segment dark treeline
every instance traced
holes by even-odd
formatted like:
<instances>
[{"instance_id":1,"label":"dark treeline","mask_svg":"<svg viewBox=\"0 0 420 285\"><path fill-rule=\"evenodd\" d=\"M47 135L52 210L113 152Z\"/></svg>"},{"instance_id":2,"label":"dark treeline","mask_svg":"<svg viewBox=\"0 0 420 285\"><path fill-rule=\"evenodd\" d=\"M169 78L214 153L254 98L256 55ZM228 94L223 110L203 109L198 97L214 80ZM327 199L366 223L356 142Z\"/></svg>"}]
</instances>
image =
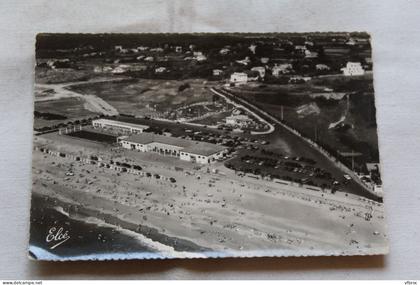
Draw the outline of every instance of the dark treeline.
<instances>
[{"instance_id":1,"label":"dark treeline","mask_svg":"<svg viewBox=\"0 0 420 285\"><path fill-rule=\"evenodd\" d=\"M72 49L77 48L90 47L96 50L101 50L108 49L116 45L122 45L126 47L136 47L141 45L162 46L166 44L173 45L187 45L192 44L203 50L210 49L226 45L233 45L239 43L249 43L261 40L280 40L305 41L305 39L329 38L333 37L340 38L345 38L349 36L355 36L368 39L369 35L366 33L336 33L330 32L328 33L262 33L258 34L250 33L192 33L188 34L164 33L123 34L80 34L62 33L56 34L42 33L37 35L36 40L36 46L37 54L43 50Z\"/></svg>"}]
</instances>

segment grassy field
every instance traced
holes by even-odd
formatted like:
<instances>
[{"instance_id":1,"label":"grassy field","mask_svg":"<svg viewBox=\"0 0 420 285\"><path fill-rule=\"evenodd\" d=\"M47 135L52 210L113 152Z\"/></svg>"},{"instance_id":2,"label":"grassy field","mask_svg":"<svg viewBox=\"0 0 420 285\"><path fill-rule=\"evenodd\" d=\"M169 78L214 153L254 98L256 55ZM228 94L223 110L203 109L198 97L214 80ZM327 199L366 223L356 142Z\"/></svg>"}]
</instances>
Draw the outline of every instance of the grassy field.
<instances>
[{"instance_id":1,"label":"grassy field","mask_svg":"<svg viewBox=\"0 0 420 285\"><path fill-rule=\"evenodd\" d=\"M96 76L93 72L85 70L77 70L68 68L64 69L53 69L41 68L37 67L35 70L35 82L43 84L64 83L78 81L84 81L94 77Z\"/></svg>"},{"instance_id":2,"label":"grassy field","mask_svg":"<svg viewBox=\"0 0 420 285\"><path fill-rule=\"evenodd\" d=\"M208 84L202 80L186 80L182 81L166 80L158 80L141 79L122 82L112 82L85 84L71 87L73 91L83 94L89 94L96 95L109 103L116 108L120 113L134 115L152 115L155 113L161 113L168 112L178 107L198 102L211 101L213 96L207 89Z\"/></svg>"},{"instance_id":3,"label":"grassy field","mask_svg":"<svg viewBox=\"0 0 420 285\"><path fill-rule=\"evenodd\" d=\"M84 102L79 98L63 98L59 100L43 101L35 102L35 111L43 113L56 114L64 116L69 120L83 118L95 115L97 115L89 111L84 108ZM39 118L35 117L34 122L34 128L41 128L47 126L51 126L62 122L67 120L47 120L43 118Z\"/></svg>"}]
</instances>

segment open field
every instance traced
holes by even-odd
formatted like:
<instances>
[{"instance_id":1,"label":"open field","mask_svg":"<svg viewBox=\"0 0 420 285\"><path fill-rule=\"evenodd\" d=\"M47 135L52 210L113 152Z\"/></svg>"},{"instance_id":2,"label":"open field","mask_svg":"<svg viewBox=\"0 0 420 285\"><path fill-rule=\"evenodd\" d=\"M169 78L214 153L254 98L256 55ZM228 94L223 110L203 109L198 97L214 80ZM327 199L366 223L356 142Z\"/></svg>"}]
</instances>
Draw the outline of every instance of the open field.
<instances>
[{"instance_id":1,"label":"open field","mask_svg":"<svg viewBox=\"0 0 420 285\"><path fill-rule=\"evenodd\" d=\"M63 122L70 121L76 119L80 119L97 115L97 113L90 111L85 108L85 102L80 98L74 97L69 98L63 98L59 100L52 100L35 102L35 111L42 113L50 114L54 114L66 117L67 118L55 119L53 118L48 120L43 117L39 117L35 116L34 121L34 128L40 128L55 125Z\"/></svg>"},{"instance_id":2,"label":"open field","mask_svg":"<svg viewBox=\"0 0 420 285\"><path fill-rule=\"evenodd\" d=\"M71 87L71 90L83 94L93 94L105 100L117 109L120 113L138 116L152 116L156 114L168 112L182 106L200 102L210 102L212 99L212 95L206 88L211 85L203 80L192 80L176 81L172 80L135 79L125 82L104 82L100 83L84 84Z\"/></svg>"}]
</instances>

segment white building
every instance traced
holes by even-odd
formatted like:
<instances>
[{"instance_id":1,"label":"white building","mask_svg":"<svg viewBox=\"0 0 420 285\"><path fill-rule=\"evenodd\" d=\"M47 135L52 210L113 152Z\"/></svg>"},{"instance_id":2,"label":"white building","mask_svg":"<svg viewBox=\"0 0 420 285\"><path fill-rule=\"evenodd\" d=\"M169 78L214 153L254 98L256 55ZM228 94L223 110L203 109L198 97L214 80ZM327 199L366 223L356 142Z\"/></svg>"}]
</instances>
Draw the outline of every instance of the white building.
<instances>
[{"instance_id":1,"label":"white building","mask_svg":"<svg viewBox=\"0 0 420 285\"><path fill-rule=\"evenodd\" d=\"M282 74L286 74L290 73L293 69L292 65L288 63L284 64L277 65L277 63L272 69L272 75L276 77L280 76Z\"/></svg>"},{"instance_id":2,"label":"white building","mask_svg":"<svg viewBox=\"0 0 420 285\"><path fill-rule=\"evenodd\" d=\"M255 67L251 68L251 71L255 71L258 72L260 77L263 78L265 77L265 73L266 73L265 67L259 66L260 67Z\"/></svg>"},{"instance_id":3,"label":"white building","mask_svg":"<svg viewBox=\"0 0 420 285\"><path fill-rule=\"evenodd\" d=\"M305 45L296 45L295 48L296 53L303 55L306 55L307 50L308 51Z\"/></svg>"},{"instance_id":4,"label":"white building","mask_svg":"<svg viewBox=\"0 0 420 285\"><path fill-rule=\"evenodd\" d=\"M365 71L364 70L360 62L347 62L346 67L342 68L341 69L341 70L345 76L356 76L363 75Z\"/></svg>"},{"instance_id":5,"label":"white building","mask_svg":"<svg viewBox=\"0 0 420 285\"><path fill-rule=\"evenodd\" d=\"M175 52L180 53L182 52L182 46L176 46L175 48Z\"/></svg>"},{"instance_id":6,"label":"white building","mask_svg":"<svg viewBox=\"0 0 420 285\"><path fill-rule=\"evenodd\" d=\"M240 72L234 72L230 77L230 82L238 85L247 83L248 79L248 75L246 73Z\"/></svg>"},{"instance_id":7,"label":"white building","mask_svg":"<svg viewBox=\"0 0 420 285\"><path fill-rule=\"evenodd\" d=\"M162 73L166 71L167 70L166 67L159 67L155 69L155 73Z\"/></svg>"},{"instance_id":8,"label":"white building","mask_svg":"<svg viewBox=\"0 0 420 285\"><path fill-rule=\"evenodd\" d=\"M203 61L207 60L207 57L201 52L193 52L194 59L198 61Z\"/></svg>"},{"instance_id":9,"label":"white building","mask_svg":"<svg viewBox=\"0 0 420 285\"><path fill-rule=\"evenodd\" d=\"M222 75L223 71L224 70L218 69L213 69L212 74L213 72L213 76L218 76Z\"/></svg>"},{"instance_id":10,"label":"white building","mask_svg":"<svg viewBox=\"0 0 420 285\"><path fill-rule=\"evenodd\" d=\"M231 50L227 48L223 48L218 52L222 55L227 55L230 51Z\"/></svg>"},{"instance_id":11,"label":"white building","mask_svg":"<svg viewBox=\"0 0 420 285\"><path fill-rule=\"evenodd\" d=\"M225 120L227 125L243 127L248 125L248 124L252 123L252 119L251 119L246 115L231 115L233 116L226 117Z\"/></svg>"},{"instance_id":12,"label":"white building","mask_svg":"<svg viewBox=\"0 0 420 285\"><path fill-rule=\"evenodd\" d=\"M149 128L149 126L137 124L123 122L114 120L104 119L97 119L92 121L92 126L95 128L100 128L107 129L133 134L143 133L144 130Z\"/></svg>"},{"instance_id":13,"label":"white building","mask_svg":"<svg viewBox=\"0 0 420 285\"><path fill-rule=\"evenodd\" d=\"M352 38L349 38L346 43L348 45L352 46L356 45L357 42Z\"/></svg>"},{"instance_id":14,"label":"white building","mask_svg":"<svg viewBox=\"0 0 420 285\"><path fill-rule=\"evenodd\" d=\"M154 48L150 49L150 51L155 52L162 52L165 50L163 48L157 47L158 48Z\"/></svg>"},{"instance_id":15,"label":"white building","mask_svg":"<svg viewBox=\"0 0 420 285\"><path fill-rule=\"evenodd\" d=\"M260 60L262 64L267 64L269 62L269 58L267 57L262 57Z\"/></svg>"},{"instance_id":16,"label":"white building","mask_svg":"<svg viewBox=\"0 0 420 285\"><path fill-rule=\"evenodd\" d=\"M330 67L328 65L324 64L316 64L316 70L321 71L326 71L330 70Z\"/></svg>"},{"instance_id":17,"label":"white building","mask_svg":"<svg viewBox=\"0 0 420 285\"><path fill-rule=\"evenodd\" d=\"M313 51L307 50L305 50L305 58L314 58L318 57L318 53Z\"/></svg>"},{"instance_id":18,"label":"white building","mask_svg":"<svg viewBox=\"0 0 420 285\"><path fill-rule=\"evenodd\" d=\"M116 74L120 74L128 71L129 67L128 65L120 65L116 67L112 70L112 73Z\"/></svg>"},{"instance_id":19,"label":"white building","mask_svg":"<svg viewBox=\"0 0 420 285\"><path fill-rule=\"evenodd\" d=\"M182 160L204 164L208 164L219 158L222 158L227 149L228 148L218 145L209 143L190 140L147 133L141 133L143 134L138 134L127 137L119 137L118 140L122 147L127 149L136 150L142 152L151 152L166 156L176 157Z\"/></svg>"}]
</instances>

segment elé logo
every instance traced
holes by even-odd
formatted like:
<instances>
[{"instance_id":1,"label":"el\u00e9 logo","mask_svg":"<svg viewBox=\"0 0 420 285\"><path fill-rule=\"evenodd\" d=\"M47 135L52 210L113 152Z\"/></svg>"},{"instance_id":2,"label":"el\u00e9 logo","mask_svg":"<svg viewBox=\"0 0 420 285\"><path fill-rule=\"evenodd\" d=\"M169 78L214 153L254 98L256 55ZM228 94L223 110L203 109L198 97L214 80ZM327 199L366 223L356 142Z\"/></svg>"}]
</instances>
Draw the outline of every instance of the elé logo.
<instances>
[{"instance_id":1,"label":"el\u00e9 logo","mask_svg":"<svg viewBox=\"0 0 420 285\"><path fill-rule=\"evenodd\" d=\"M69 236L68 231L64 231L63 227L58 228L54 227L51 227L48 232L48 233L46 237L46 242L49 243L54 243L50 248L50 249L54 249L65 242L70 239L70 234Z\"/></svg>"}]
</instances>

